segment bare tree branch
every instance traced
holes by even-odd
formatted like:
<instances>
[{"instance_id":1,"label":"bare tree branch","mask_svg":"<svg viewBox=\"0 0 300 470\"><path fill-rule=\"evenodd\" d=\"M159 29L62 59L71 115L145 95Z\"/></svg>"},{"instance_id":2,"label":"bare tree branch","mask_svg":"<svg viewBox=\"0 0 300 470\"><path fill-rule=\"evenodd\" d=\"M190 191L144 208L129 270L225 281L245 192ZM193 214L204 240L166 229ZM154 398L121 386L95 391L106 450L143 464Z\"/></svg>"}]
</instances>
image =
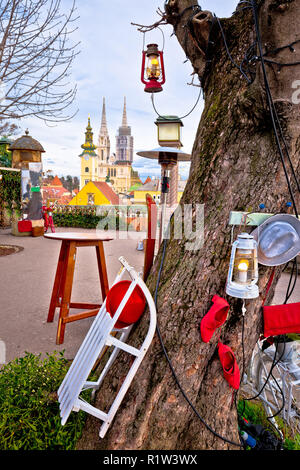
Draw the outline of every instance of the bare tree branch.
<instances>
[{"instance_id":1,"label":"bare tree branch","mask_svg":"<svg viewBox=\"0 0 300 470\"><path fill-rule=\"evenodd\" d=\"M0 96L0 118L5 119L16 119L32 115L47 121L63 121L71 119L75 114L68 115L66 111L73 103L76 95L76 86L69 81L71 65L78 54L78 43L71 43L70 38L72 34L77 28L75 23L77 19L75 1L68 12L64 13L62 9L61 0L0 0L0 80L5 89L5 96Z\"/></svg>"}]
</instances>

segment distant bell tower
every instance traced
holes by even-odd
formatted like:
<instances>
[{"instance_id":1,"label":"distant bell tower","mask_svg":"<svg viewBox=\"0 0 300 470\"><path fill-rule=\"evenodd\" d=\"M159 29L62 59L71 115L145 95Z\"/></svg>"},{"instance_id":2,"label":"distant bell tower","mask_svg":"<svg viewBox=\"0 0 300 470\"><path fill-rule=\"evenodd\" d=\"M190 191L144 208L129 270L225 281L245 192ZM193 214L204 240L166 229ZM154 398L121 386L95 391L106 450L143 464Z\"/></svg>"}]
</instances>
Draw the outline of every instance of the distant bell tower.
<instances>
[{"instance_id":1,"label":"distant bell tower","mask_svg":"<svg viewBox=\"0 0 300 470\"><path fill-rule=\"evenodd\" d=\"M128 126L127 119L126 100L126 96L124 99L123 117L122 120L122 124L119 128L118 134L116 137L116 162L128 162L131 164L133 161L133 154L134 140L131 134L131 128L132 127Z\"/></svg>"},{"instance_id":2,"label":"distant bell tower","mask_svg":"<svg viewBox=\"0 0 300 470\"><path fill-rule=\"evenodd\" d=\"M98 138L98 149L99 165L103 165L108 163L109 162L110 154L110 139L108 133L107 125L106 112L105 98L103 98L101 127Z\"/></svg>"},{"instance_id":3,"label":"distant bell tower","mask_svg":"<svg viewBox=\"0 0 300 470\"><path fill-rule=\"evenodd\" d=\"M97 148L93 142L93 134L91 125L90 120L90 116L88 119L88 126L86 127L85 138L85 143L80 147L84 150L79 156L81 159L81 167L80 190L90 181L97 181L98 177L97 159L97 155L95 151Z\"/></svg>"}]
</instances>

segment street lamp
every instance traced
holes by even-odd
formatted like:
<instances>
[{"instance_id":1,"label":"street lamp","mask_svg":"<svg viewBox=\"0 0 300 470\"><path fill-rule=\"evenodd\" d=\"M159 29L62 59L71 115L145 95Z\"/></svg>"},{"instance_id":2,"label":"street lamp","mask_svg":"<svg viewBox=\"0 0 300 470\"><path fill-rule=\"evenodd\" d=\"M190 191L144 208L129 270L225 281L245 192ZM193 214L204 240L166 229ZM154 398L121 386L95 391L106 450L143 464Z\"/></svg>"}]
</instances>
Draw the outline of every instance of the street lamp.
<instances>
[{"instance_id":1,"label":"street lamp","mask_svg":"<svg viewBox=\"0 0 300 470\"><path fill-rule=\"evenodd\" d=\"M147 158L157 160L161 166L162 170L161 193L161 207L162 205L161 214L160 231L159 242L161 243L163 236L163 232L165 220L166 204L166 195L170 189L170 172L179 161L185 162L190 161L190 155L185 153L178 148L170 147L159 147L149 151L143 151L137 152L137 155ZM176 196L177 199L177 193Z\"/></svg>"},{"instance_id":2,"label":"street lamp","mask_svg":"<svg viewBox=\"0 0 300 470\"><path fill-rule=\"evenodd\" d=\"M257 243L252 235L245 233L241 233L233 244L228 275L227 281L226 292L230 296L243 299L253 299L259 297L259 290L257 285L258 277Z\"/></svg>"},{"instance_id":3,"label":"street lamp","mask_svg":"<svg viewBox=\"0 0 300 470\"><path fill-rule=\"evenodd\" d=\"M154 93L163 91L162 86L165 82L165 72L164 67L163 52L158 50L158 44L149 44L146 51L143 51L142 67L141 74L141 81L146 85L144 91L150 93Z\"/></svg>"}]
</instances>

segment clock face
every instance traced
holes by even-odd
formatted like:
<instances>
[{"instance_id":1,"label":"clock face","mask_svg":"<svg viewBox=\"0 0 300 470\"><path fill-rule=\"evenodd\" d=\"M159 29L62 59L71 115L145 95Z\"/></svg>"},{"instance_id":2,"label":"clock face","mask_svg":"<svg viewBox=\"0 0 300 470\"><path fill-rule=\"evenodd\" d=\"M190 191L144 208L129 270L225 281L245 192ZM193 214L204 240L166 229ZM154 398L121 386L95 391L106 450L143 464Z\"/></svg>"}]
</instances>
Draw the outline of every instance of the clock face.
<instances>
[{"instance_id":1,"label":"clock face","mask_svg":"<svg viewBox=\"0 0 300 470\"><path fill-rule=\"evenodd\" d=\"M84 158L87 162L89 160L89 156L87 155L85 155Z\"/></svg>"}]
</instances>

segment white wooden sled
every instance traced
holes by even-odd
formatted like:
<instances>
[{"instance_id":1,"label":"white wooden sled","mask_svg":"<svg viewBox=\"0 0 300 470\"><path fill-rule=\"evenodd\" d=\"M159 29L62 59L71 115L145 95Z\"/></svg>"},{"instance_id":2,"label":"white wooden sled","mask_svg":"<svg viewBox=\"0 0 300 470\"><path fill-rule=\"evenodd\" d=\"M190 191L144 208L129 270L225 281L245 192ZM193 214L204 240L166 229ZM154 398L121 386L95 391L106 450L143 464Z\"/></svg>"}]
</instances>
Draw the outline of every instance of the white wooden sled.
<instances>
[{"instance_id":1,"label":"white wooden sled","mask_svg":"<svg viewBox=\"0 0 300 470\"><path fill-rule=\"evenodd\" d=\"M82 410L103 421L99 434L102 439L104 437L128 389L152 341L156 327L156 309L154 301L145 283L132 267L131 267L122 256L119 260L122 266L114 282L118 283L127 271L130 275L131 283L113 318L106 310L106 300L103 304L75 357L58 391L58 399L60 407L61 424L65 424L71 412ZM108 412L105 413L88 403L80 397L80 393L87 389L93 389L93 393L99 389L105 377L115 360L120 350L125 351L135 357L128 373ZM148 331L142 346L138 349L126 344L132 326L117 331L114 326L137 284L140 286L145 296L150 311L150 322ZM97 359L108 347L112 347L112 351L102 372L97 382L89 382L87 379Z\"/></svg>"}]
</instances>

